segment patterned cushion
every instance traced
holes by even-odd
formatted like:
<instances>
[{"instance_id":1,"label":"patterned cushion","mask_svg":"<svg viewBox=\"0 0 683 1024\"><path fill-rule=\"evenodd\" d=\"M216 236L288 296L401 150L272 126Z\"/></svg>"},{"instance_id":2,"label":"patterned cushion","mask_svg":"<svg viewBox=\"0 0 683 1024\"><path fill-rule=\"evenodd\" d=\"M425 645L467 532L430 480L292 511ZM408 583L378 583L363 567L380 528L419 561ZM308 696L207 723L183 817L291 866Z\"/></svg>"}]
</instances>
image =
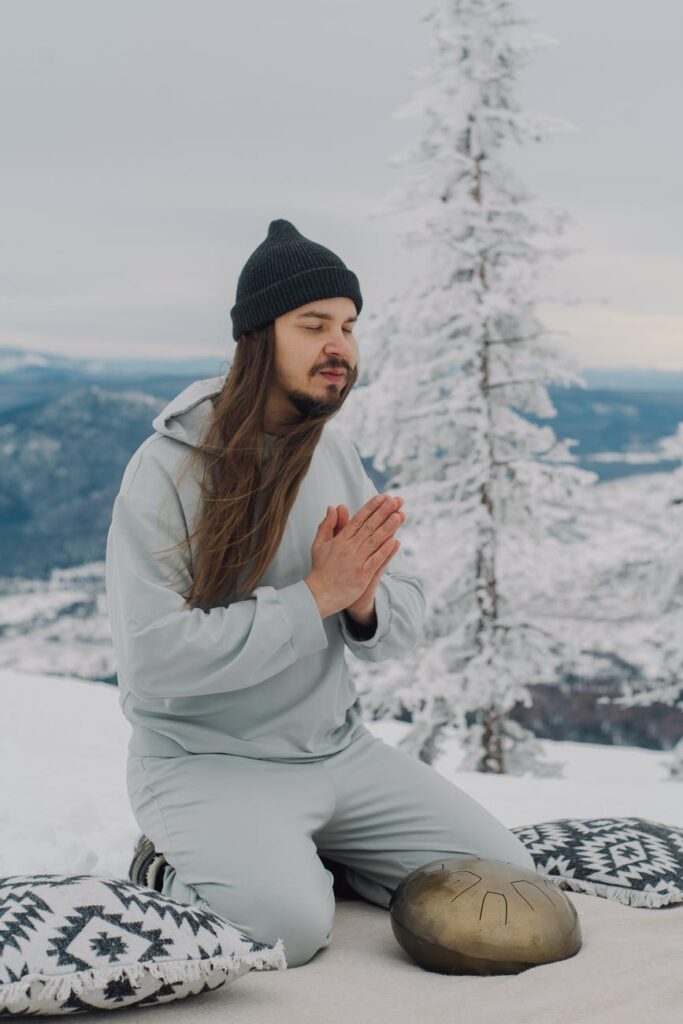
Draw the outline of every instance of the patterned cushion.
<instances>
[{"instance_id":1,"label":"patterned cushion","mask_svg":"<svg viewBox=\"0 0 683 1024\"><path fill-rule=\"evenodd\" d=\"M182 904L152 889L122 879L93 875L32 874L0 877L0 1015L60 1014L164 1003L221 987L251 970L287 969L282 938L273 946L252 941L223 918L200 905Z\"/></svg>"},{"instance_id":2,"label":"patterned cushion","mask_svg":"<svg viewBox=\"0 0 683 1024\"><path fill-rule=\"evenodd\" d=\"M630 906L656 908L683 901L683 828L634 817L604 818L586 819L558 819L538 824L514 827L510 830L525 844L534 859L536 871L562 880L557 887L616 900Z\"/></svg>"}]
</instances>

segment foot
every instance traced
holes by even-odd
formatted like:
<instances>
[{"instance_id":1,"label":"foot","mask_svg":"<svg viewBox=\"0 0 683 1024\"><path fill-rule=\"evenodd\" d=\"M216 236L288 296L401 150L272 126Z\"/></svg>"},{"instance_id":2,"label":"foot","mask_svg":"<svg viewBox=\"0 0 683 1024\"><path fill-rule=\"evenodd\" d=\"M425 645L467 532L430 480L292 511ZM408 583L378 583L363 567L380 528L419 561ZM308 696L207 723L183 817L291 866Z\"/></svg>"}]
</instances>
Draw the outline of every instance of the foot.
<instances>
[{"instance_id":1,"label":"foot","mask_svg":"<svg viewBox=\"0 0 683 1024\"><path fill-rule=\"evenodd\" d=\"M128 874L129 879L136 884L154 889L161 892L163 886L164 870L168 862L162 854L156 851L151 840L142 833L137 842L129 869Z\"/></svg>"}]
</instances>

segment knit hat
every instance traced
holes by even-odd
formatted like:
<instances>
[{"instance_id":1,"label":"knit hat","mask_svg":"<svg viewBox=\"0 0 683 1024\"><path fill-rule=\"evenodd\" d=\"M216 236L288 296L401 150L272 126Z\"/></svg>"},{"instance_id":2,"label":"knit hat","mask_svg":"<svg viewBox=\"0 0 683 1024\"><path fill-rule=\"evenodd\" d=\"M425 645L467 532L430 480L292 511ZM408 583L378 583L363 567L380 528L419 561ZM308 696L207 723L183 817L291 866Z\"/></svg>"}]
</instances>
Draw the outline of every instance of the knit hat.
<instances>
[{"instance_id":1,"label":"knit hat","mask_svg":"<svg viewBox=\"0 0 683 1024\"><path fill-rule=\"evenodd\" d=\"M245 331L261 327L285 313L317 299L345 296L353 299L358 315L362 308L362 299L357 276L331 250L303 236L292 223L284 219L271 220L266 239L258 245L245 264L238 279L235 303L230 312L235 340Z\"/></svg>"}]
</instances>

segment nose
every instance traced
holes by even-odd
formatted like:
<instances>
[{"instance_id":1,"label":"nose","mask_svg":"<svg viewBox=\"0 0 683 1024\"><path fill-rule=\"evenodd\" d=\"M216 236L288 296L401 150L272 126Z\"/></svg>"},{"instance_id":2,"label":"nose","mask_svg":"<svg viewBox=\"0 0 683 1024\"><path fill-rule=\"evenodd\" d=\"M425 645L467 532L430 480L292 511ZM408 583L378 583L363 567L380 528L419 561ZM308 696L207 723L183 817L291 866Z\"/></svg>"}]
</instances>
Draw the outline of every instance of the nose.
<instances>
[{"instance_id":1,"label":"nose","mask_svg":"<svg viewBox=\"0 0 683 1024\"><path fill-rule=\"evenodd\" d=\"M344 371L348 373L350 368L355 364L355 359L356 353L355 344L342 334L340 338L336 336L325 345L325 356L327 361L322 365L326 368Z\"/></svg>"}]
</instances>

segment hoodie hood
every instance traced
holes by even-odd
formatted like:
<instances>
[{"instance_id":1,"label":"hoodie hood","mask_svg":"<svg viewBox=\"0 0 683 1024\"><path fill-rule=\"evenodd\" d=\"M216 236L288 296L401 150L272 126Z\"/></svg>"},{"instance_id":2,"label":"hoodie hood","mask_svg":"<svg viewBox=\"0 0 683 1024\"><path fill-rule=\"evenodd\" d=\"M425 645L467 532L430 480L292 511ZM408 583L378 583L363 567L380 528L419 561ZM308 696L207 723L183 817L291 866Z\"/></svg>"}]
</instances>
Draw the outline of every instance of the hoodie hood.
<instances>
[{"instance_id":1,"label":"hoodie hood","mask_svg":"<svg viewBox=\"0 0 683 1024\"><path fill-rule=\"evenodd\" d=\"M152 424L155 431L192 447L198 446L213 409L211 398L220 392L225 379L222 374L215 377L194 381L171 400L167 404L153 419Z\"/></svg>"},{"instance_id":2,"label":"hoodie hood","mask_svg":"<svg viewBox=\"0 0 683 1024\"><path fill-rule=\"evenodd\" d=\"M224 374L213 377L194 381L172 399L167 404L153 419L152 426L156 432L193 447L197 447L202 439L213 409L211 398L221 392L225 379ZM267 450L278 435L264 433Z\"/></svg>"}]
</instances>

